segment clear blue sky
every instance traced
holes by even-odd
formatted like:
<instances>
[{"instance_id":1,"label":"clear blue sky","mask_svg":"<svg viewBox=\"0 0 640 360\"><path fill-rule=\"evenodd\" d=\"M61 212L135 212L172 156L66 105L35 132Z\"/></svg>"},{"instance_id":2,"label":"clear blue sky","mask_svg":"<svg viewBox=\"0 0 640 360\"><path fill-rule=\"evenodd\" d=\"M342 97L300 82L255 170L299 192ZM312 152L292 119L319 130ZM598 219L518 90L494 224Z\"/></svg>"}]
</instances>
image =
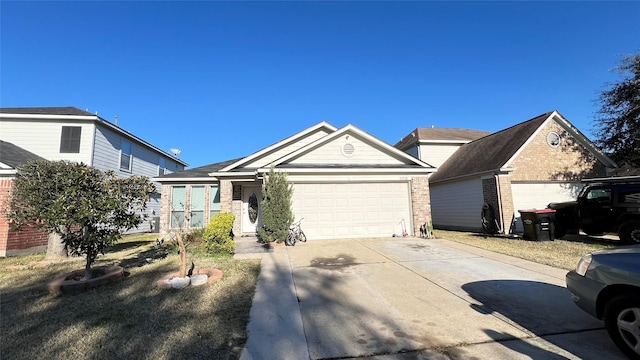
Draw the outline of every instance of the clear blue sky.
<instances>
[{"instance_id":1,"label":"clear blue sky","mask_svg":"<svg viewBox=\"0 0 640 360\"><path fill-rule=\"evenodd\" d=\"M640 2L306 2L122 1L22 2L2 1L0 7L0 107L74 106L97 113L108 121L118 115L120 126L162 149L182 148L181 158L193 167L244 156L324 120L339 127L350 123L393 145L416 127L453 127L497 131L556 108L587 135L591 136L597 96L606 83L619 79L612 71L622 56L640 50Z\"/></svg>"}]
</instances>

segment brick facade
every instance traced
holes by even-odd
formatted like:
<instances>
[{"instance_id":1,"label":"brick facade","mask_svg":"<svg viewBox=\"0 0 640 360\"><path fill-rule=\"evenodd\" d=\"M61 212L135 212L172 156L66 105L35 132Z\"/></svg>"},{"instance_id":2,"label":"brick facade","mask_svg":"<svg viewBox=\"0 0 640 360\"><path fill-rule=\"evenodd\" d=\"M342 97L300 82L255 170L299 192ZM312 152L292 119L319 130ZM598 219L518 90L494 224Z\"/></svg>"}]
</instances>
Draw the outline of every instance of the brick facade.
<instances>
[{"instance_id":1,"label":"brick facade","mask_svg":"<svg viewBox=\"0 0 640 360\"><path fill-rule=\"evenodd\" d=\"M413 215L413 235L420 234L420 226L428 222L432 222L431 213L430 198L428 177L424 176L425 177L413 177L410 182L411 188L411 203Z\"/></svg>"},{"instance_id":2,"label":"brick facade","mask_svg":"<svg viewBox=\"0 0 640 360\"><path fill-rule=\"evenodd\" d=\"M603 177L607 175L605 165L599 162L588 149L579 143L555 121L550 121L540 130L508 167L516 169L511 175L511 181L547 181L551 180L564 181L578 181L584 178L595 177ZM561 136L560 146L552 147L547 143L547 136L550 132L554 132Z\"/></svg>"},{"instance_id":3,"label":"brick facade","mask_svg":"<svg viewBox=\"0 0 640 360\"><path fill-rule=\"evenodd\" d=\"M0 211L0 257L45 251L48 243L48 234L38 229L31 225L24 225L20 231L11 231L3 210L8 208L8 203L11 190L12 178L0 178L0 207L3 211Z\"/></svg>"}]
</instances>

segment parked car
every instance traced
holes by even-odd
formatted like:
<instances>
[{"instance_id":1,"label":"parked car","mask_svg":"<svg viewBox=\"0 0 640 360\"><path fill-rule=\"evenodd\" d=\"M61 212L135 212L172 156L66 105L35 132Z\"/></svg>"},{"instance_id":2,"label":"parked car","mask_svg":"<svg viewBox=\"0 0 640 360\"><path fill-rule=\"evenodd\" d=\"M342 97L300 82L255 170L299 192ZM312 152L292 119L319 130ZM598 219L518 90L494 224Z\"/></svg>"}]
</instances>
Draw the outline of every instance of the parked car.
<instances>
[{"instance_id":1,"label":"parked car","mask_svg":"<svg viewBox=\"0 0 640 360\"><path fill-rule=\"evenodd\" d=\"M632 359L640 359L640 245L633 245L598 251L584 256L579 262L576 269L567 273L566 278L567 287L571 293L573 301L582 309L596 318L603 320L609 336L622 352Z\"/></svg>"},{"instance_id":2,"label":"parked car","mask_svg":"<svg viewBox=\"0 0 640 360\"><path fill-rule=\"evenodd\" d=\"M589 235L596 235L608 232L618 233L620 240L627 244L640 244L640 176L628 177L585 180L583 181L588 182L581 191L576 201L549 204L548 208L556 210L555 219L555 237L560 238L570 231L582 230Z\"/></svg>"}]
</instances>

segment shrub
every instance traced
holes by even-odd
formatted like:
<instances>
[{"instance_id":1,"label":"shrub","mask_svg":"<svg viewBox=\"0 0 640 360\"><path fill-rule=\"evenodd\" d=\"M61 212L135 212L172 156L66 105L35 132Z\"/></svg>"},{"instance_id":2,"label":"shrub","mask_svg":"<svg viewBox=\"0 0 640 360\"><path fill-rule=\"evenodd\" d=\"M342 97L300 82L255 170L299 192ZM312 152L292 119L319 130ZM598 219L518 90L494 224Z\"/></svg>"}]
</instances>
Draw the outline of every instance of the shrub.
<instances>
[{"instance_id":1,"label":"shrub","mask_svg":"<svg viewBox=\"0 0 640 360\"><path fill-rule=\"evenodd\" d=\"M232 213L218 213L213 215L212 219L203 232L202 236L206 247L210 253L224 253L233 254L236 246L233 240L233 224L235 217Z\"/></svg>"},{"instance_id":2,"label":"shrub","mask_svg":"<svg viewBox=\"0 0 640 360\"><path fill-rule=\"evenodd\" d=\"M293 222L294 218L291 208L291 200L293 192L293 188L288 182L286 173L275 172L272 165L269 173L266 177L265 185L263 186L262 215L262 221L263 225L258 231L258 235L261 240L267 242L283 242L286 238L289 228Z\"/></svg>"}]
</instances>

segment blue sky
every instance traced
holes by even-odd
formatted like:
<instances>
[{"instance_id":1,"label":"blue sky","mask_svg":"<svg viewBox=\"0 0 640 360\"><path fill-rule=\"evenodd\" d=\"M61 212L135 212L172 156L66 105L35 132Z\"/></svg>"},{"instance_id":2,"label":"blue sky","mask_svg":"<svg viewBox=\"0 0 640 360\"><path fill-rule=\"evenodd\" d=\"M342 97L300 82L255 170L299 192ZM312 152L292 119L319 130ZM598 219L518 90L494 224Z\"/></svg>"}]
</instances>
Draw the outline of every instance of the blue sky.
<instances>
[{"instance_id":1,"label":"blue sky","mask_svg":"<svg viewBox=\"0 0 640 360\"><path fill-rule=\"evenodd\" d=\"M182 148L181 158L193 167L244 156L324 120L339 127L350 123L393 145L416 127L450 127L497 131L555 108L590 137L597 96L607 82L616 81L620 76L612 71L623 55L640 52L640 2L361 2L313 2L117 1L25 2L0 1L0 107L74 106L94 112L110 122L118 115L120 127L163 149Z\"/></svg>"}]
</instances>

